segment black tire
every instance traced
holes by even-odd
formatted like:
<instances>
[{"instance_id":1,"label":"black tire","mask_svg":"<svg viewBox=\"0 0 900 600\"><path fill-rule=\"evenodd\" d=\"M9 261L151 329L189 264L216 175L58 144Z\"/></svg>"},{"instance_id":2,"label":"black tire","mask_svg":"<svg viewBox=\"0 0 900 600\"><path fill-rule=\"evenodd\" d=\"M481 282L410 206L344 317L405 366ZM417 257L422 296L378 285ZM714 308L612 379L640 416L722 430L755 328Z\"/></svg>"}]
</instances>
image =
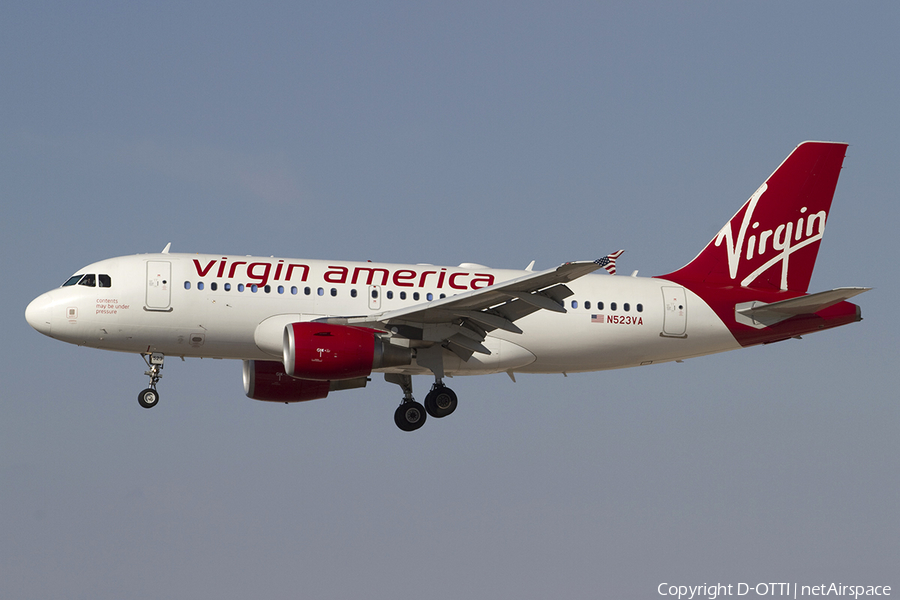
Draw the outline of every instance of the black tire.
<instances>
[{"instance_id":1,"label":"black tire","mask_svg":"<svg viewBox=\"0 0 900 600\"><path fill-rule=\"evenodd\" d=\"M394 418L397 426L402 430L407 432L417 430L425 423L427 414L423 406L417 402L413 401L411 402L406 402L400 405L395 412Z\"/></svg>"},{"instance_id":2,"label":"black tire","mask_svg":"<svg viewBox=\"0 0 900 600\"><path fill-rule=\"evenodd\" d=\"M138 401L141 407L146 408L152 408L159 402L159 395L157 391L151 388L147 388L140 392L138 396Z\"/></svg>"},{"instance_id":3,"label":"black tire","mask_svg":"<svg viewBox=\"0 0 900 600\"><path fill-rule=\"evenodd\" d=\"M435 418L442 418L449 415L454 412L458 404L456 394L449 388L442 385L431 390L426 397L424 405L429 415Z\"/></svg>"}]
</instances>

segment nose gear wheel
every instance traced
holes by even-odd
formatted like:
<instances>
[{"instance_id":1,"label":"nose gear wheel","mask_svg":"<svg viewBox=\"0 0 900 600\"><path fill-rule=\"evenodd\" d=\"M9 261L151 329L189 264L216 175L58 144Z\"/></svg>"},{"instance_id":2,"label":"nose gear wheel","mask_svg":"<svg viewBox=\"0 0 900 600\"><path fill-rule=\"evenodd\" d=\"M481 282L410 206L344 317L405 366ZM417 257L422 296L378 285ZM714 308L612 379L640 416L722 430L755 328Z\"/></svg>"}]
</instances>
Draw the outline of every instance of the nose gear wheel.
<instances>
[{"instance_id":1,"label":"nose gear wheel","mask_svg":"<svg viewBox=\"0 0 900 600\"><path fill-rule=\"evenodd\" d=\"M149 354L149 359L147 353L140 354L149 368L144 374L150 378L150 382L149 387L141 391L138 396L138 401L141 407L146 408L151 408L157 405L159 400L159 394L156 389L156 385L162 377L161 371L164 365L164 354L156 353Z\"/></svg>"}]
</instances>

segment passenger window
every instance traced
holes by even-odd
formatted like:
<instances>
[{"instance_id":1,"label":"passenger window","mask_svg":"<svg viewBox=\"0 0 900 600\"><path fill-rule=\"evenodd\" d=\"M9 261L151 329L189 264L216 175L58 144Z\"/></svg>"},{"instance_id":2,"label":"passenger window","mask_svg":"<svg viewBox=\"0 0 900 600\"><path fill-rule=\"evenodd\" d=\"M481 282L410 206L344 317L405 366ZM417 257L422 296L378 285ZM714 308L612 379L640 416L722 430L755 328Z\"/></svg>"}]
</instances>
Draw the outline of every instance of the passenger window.
<instances>
[{"instance_id":1,"label":"passenger window","mask_svg":"<svg viewBox=\"0 0 900 600\"><path fill-rule=\"evenodd\" d=\"M597 302L597 310L603 310L604 308L604 304L601 300L600 302Z\"/></svg>"},{"instance_id":2,"label":"passenger window","mask_svg":"<svg viewBox=\"0 0 900 600\"><path fill-rule=\"evenodd\" d=\"M252 293L256 293L258 290L258 286L255 284L251 284L250 288Z\"/></svg>"},{"instance_id":3,"label":"passenger window","mask_svg":"<svg viewBox=\"0 0 900 600\"><path fill-rule=\"evenodd\" d=\"M400 298L401 300L405 300L407 296L407 294L405 291L401 291L400 294Z\"/></svg>"},{"instance_id":4,"label":"passenger window","mask_svg":"<svg viewBox=\"0 0 900 600\"><path fill-rule=\"evenodd\" d=\"M185 281L184 284L184 289L186 290L190 290L191 288L191 284L189 281Z\"/></svg>"},{"instance_id":5,"label":"passenger window","mask_svg":"<svg viewBox=\"0 0 900 600\"><path fill-rule=\"evenodd\" d=\"M610 305L610 310L614 311L617 310L617 304L616 302L612 302Z\"/></svg>"},{"instance_id":6,"label":"passenger window","mask_svg":"<svg viewBox=\"0 0 900 600\"><path fill-rule=\"evenodd\" d=\"M269 285L265 285L264 288L263 287L265 293L267 293L267 294L271 292L271 286Z\"/></svg>"},{"instance_id":7,"label":"passenger window","mask_svg":"<svg viewBox=\"0 0 900 600\"><path fill-rule=\"evenodd\" d=\"M103 274L98 275L99 283L99 287L103 287L107 288L111 287L111 279L109 275Z\"/></svg>"},{"instance_id":8,"label":"passenger window","mask_svg":"<svg viewBox=\"0 0 900 600\"><path fill-rule=\"evenodd\" d=\"M630 309L630 305L629 303L625 303L623 306L624 311L628 312Z\"/></svg>"},{"instance_id":9,"label":"passenger window","mask_svg":"<svg viewBox=\"0 0 900 600\"><path fill-rule=\"evenodd\" d=\"M231 290L231 286L232 287L230 283L225 283L224 285L224 289L226 292Z\"/></svg>"},{"instance_id":10,"label":"passenger window","mask_svg":"<svg viewBox=\"0 0 900 600\"><path fill-rule=\"evenodd\" d=\"M204 288L204 284L202 281L197 283L197 289L199 290L203 290Z\"/></svg>"},{"instance_id":11,"label":"passenger window","mask_svg":"<svg viewBox=\"0 0 900 600\"><path fill-rule=\"evenodd\" d=\"M78 283L78 285L86 286L91 287L96 287L96 277L92 274L88 274L83 277Z\"/></svg>"},{"instance_id":12,"label":"passenger window","mask_svg":"<svg viewBox=\"0 0 900 600\"><path fill-rule=\"evenodd\" d=\"M83 274L78 274L71 277L64 283L62 287L71 286L77 284L79 280L83 277Z\"/></svg>"},{"instance_id":13,"label":"passenger window","mask_svg":"<svg viewBox=\"0 0 900 600\"><path fill-rule=\"evenodd\" d=\"M292 286L291 289L291 294L293 295L297 295L298 293L298 289L296 286Z\"/></svg>"},{"instance_id":14,"label":"passenger window","mask_svg":"<svg viewBox=\"0 0 900 600\"><path fill-rule=\"evenodd\" d=\"M278 293L280 294L284 294L285 288L284 290L284 286L280 285L279 285L277 289Z\"/></svg>"},{"instance_id":15,"label":"passenger window","mask_svg":"<svg viewBox=\"0 0 900 600\"><path fill-rule=\"evenodd\" d=\"M585 309L588 310L591 308L591 302L589 301L585 301L584 306Z\"/></svg>"},{"instance_id":16,"label":"passenger window","mask_svg":"<svg viewBox=\"0 0 900 600\"><path fill-rule=\"evenodd\" d=\"M420 297L420 296L419 292L414 292L413 295L413 299L416 301L418 301Z\"/></svg>"},{"instance_id":17,"label":"passenger window","mask_svg":"<svg viewBox=\"0 0 900 600\"><path fill-rule=\"evenodd\" d=\"M351 297L356 298L357 296L357 290L355 289L351 289L350 293Z\"/></svg>"},{"instance_id":18,"label":"passenger window","mask_svg":"<svg viewBox=\"0 0 900 600\"><path fill-rule=\"evenodd\" d=\"M337 289L335 288L331 288L330 293L332 297L336 297L337 295Z\"/></svg>"},{"instance_id":19,"label":"passenger window","mask_svg":"<svg viewBox=\"0 0 900 600\"><path fill-rule=\"evenodd\" d=\"M636 308L638 312L642 312L643 311L643 307L640 303L636 305Z\"/></svg>"},{"instance_id":20,"label":"passenger window","mask_svg":"<svg viewBox=\"0 0 900 600\"><path fill-rule=\"evenodd\" d=\"M217 289L217 283L215 282L211 282L210 287L212 291L216 291Z\"/></svg>"},{"instance_id":21,"label":"passenger window","mask_svg":"<svg viewBox=\"0 0 900 600\"><path fill-rule=\"evenodd\" d=\"M311 288L309 287L305 287L304 290L304 295L308 295L307 296L311 294Z\"/></svg>"},{"instance_id":22,"label":"passenger window","mask_svg":"<svg viewBox=\"0 0 900 600\"><path fill-rule=\"evenodd\" d=\"M441 293L439 297L441 299L442 299L446 298L446 294L442 293Z\"/></svg>"},{"instance_id":23,"label":"passenger window","mask_svg":"<svg viewBox=\"0 0 900 600\"><path fill-rule=\"evenodd\" d=\"M238 284L237 287L237 291L239 292L243 292L245 288L244 284Z\"/></svg>"},{"instance_id":24,"label":"passenger window","mask_svg":"<svg viewBox=\"0 0 900 600\"><path fill-rule=\"evenodd\" d=\"M390 290L386 292L386 295L388 299L392 299L393 297L393 291Z\"/></svg>"},{"instance_id":25,"label":"passenger window","mask_svg":"<svg viewBox=\"0 0 900 600\"><path fill-rule=\"evenodd\" d=\"M429 292L429 293L426 294L426 298L428 301L432 301L433 299L433 294Z\"/></svg>"},{"instance_id":26,"label":"passenger window","mask_svg":"<svg viewBox=\"0 0 900 600\"><path fill-rule=\"evenodd\" d=\"M578 303L576 300L572 300L574 301L571 301L571 306L574 310L575 309L578 307Z\"/></svg>"},{"instance_id":27,"label":"passenger window","mask_svg":"<svg viewBox=\"0 0 900 600\"><path fill-rule=\"evenodd\" d=\"M317 295L320 296L324 296L324 288L319 287L317 290Z\"/></svg>"}]
</instances>

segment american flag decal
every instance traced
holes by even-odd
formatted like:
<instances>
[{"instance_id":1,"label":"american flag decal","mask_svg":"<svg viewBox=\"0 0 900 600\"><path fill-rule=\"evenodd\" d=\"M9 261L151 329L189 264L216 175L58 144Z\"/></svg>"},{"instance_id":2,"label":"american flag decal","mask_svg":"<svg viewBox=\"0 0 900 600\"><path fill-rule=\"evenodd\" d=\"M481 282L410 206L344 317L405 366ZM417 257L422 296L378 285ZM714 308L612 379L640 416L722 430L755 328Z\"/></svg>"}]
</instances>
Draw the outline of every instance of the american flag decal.
<instances>
[{"instance_id":1,"label":"american flag decal","mask_svg":"<svg viewBox=\"0 0 900 600\"><path fill-rule=\"evenodd\" d=\"M624 252L624 248L597 260L593 261L612 275L616 275L616 265L615 267L616 259Z\"/></svg>"},{"instance_id":2,"label":"american flag decal","mask_svg":"<svg viewBox=\"0 0 900 600\"><path fill-rule=\"evenodd\" d=\"M591 317L591 322L594 323L603 323L605 322L604 315L602 314L592 314Z\"/></svg>"}]
</instances>

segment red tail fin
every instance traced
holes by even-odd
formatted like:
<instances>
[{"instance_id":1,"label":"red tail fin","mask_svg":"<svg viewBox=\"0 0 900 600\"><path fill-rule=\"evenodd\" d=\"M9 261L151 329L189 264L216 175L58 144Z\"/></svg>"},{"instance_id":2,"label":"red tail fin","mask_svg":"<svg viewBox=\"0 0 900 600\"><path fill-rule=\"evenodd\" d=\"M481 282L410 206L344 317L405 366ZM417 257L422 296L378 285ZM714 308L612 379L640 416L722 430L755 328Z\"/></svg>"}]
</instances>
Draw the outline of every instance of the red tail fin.
<instances>
[{"instance_id":1,"label":"red tail fin","mask_svg":"<svg viewBox=\"0 0 900 600\"><path fill-rule=\"evenodd\" d=\"M804 142L795 149L696 258L680 269L661 278L716 285L737 286L773 290L807 291L846 149L847 144L828 142Z\"/></svg>"}]
</instances>

